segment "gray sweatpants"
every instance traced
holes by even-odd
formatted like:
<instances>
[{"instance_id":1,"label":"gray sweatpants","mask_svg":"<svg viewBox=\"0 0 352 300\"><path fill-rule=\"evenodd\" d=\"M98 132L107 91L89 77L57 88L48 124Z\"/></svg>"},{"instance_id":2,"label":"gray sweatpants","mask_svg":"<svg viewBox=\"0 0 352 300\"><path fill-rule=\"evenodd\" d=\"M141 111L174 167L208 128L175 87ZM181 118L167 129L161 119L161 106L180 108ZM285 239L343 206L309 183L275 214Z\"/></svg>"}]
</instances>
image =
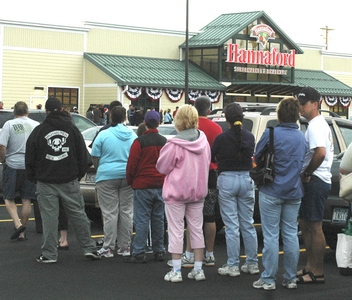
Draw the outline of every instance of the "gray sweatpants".
<instances>
[{"instance_id":1,"label":"gray sweatpants","mask_svg":"<svg viewBox=\"0 0 352 300\"><path fill-rule=\"evenodd\" d=\"M69 221L74 231L77 240L84 254L96 251L96 245L93 239L91 238L90 223L84 209L84 201L78 180L75 180L71 182L60 184L50 184L41 182L37 182L38 202L43 223L42 252L41 254L48 259L57 259L58 253L58 226L59 204L59 199L61 200L66 212Z\"/></svg>"}]
</instances>

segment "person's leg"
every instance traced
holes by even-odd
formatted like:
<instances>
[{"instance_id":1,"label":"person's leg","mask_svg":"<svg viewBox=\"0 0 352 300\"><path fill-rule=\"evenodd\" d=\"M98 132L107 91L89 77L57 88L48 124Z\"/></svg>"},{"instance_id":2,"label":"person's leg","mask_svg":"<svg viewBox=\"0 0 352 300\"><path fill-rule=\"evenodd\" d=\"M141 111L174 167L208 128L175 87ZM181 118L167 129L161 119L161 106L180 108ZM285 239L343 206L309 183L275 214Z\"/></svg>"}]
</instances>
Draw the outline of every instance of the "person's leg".
<instances>
[{"instance_id":1,"label":"person's leg","mask_svg":"<svg viewBox=\"0 0 352 300\"><path fill-rule=\"evenodd\" d=\"M5 199L5 204L7 211L12 219L14 223L14 225L16 229L22 226L21 220L20 219L18 215L18 212L16 204L14 200L11 200Z\"/></svg>"},{"instance_id":2,"label":"person's leg","mask_svg":"<svg viewBox=\"0 0 352 300\"><path fill-rule=\"evenodd\" d=\"M208 256L207 254L211 255L214 257L213 253L216 234L215 211L215 206L218 200L218 190L215 188L209 188L208 193L208 194L205 199L203 212L204 218L204 230L206 249L206 257ZM209 179L210 181L210 177L209 175Z\"/></svg>"},{"instance_id":3,"label":"person's leg","mask_svg":"<svg viewBox=\"0 0 352 300\"><path fill-rule=\"evenodd\" d=\"M103 248L106 249L114 250L116 242L117 236L118 213L119 209L118 186L117 180L105 180L96 183L97 189L99 205L103 216L104 232L104 241Z\"/></svg>"},{"instance_id":4,"label":"person's leg","mask_svg":"<svg viewBox=\"0 0 352 300\"><path fill-rule=\"evenodd\" d=\"M249 176L248 172L240 172L236 179L240 182L240 186L238 194L237 193L238 212L239 223L244 245L246 256L246 262L248 265L257 264L258 260L257 256L258 244L256 229L253 225L253 216L255 200L254 195L254 186L253 182Z\"/></svg>"},{"instance_id":5,"label":"person's leg","mask_svg":"<svg viewBox=\"0 0 352 300\"><path fill-rule=\"evenodd\" d=\"M16 170L17 172L17 185L22 201L21 218L21 222L23 226L26 226L31 214L32 207L31 206L31 199L36 199L36 185L32 182L31 182L27 179L26 172L25 170ZM26 238L25 237L25 232L22 232L19 237L22 239Z\"/></svg>"},{"instance_id":6,"label":"person's leg","mask_svg":"<svg viewBox=\"0 0 352 300\"><path fill-rule=\"evenodd\" d=\"M168 224L168 252L172 254L173 273L177 272L181 273L181 256L183 251L184 229L184 221L185 211L186 207L185 204L169 204L165 203L165 212ZM173 274L169 272L165 275L164 279L167 281L171 281ZM181 278L182 281L182 275Z\"/></svg>"},{"instance_id":7,"label":"person's leg","mask_svg":"<svg viewBox=\"0 0 352 300\"><path fill-rule=\"evenodd\" d=\"M278 269L279 253L279 237L280 227L281 205L282 201L279 199L265 194L260 192L259 197L259 202L261 221L264 240L264 247L263 252L262 263L264 267L264 271L262 272L261 277L265 283L274 283L276 279L276 274Z\"/></svg>"},{"instance_id":8,"label":"person's leg","mask_svg":"<svg viewBox=\"0 0 352 300\"><path fill-rule=\"evenodd\" d=\"M42 218L43 228L42 244L41 248L43 256L51 260L57 260L58 253L57 252L58 236L57 232L58 226L59 202L59 195L57 189L51 184L45 184L37 181L38 198L38 202Z\"/></svg>"},{"instance_id":9,"label":"person's leg","mask_svg":"<svg viewBox=\"0 0 352 300\"><path fill-rule=\"evenodd\" d=\"M68 219L63 205L61 199L59 202L59 215L58 220L59 222L58 229L60 233L59 243L59 247L61 247L61 249L68 249L68 241L67 237L68 231Z\"/></svg>"},{"instance_id":10,"label":"person's leg","mask_svg":"<svg viewBox=\"0 0 352 300\"><path fill-rule=\"evenodd\" d=\"M203 253L205 245L204 241L203 228L203 217L202 210L203 212L204 201L200 202L188 203L186 205L185 217L186 217L188 232L189 230L190 236L191 247L194 251L195 265L195 268L197 264L201 269L203 258Z\"/></svg>"},{"instance_id":11,"label":"person's leg","mask_svg":"<svg viewBox=\"0 0 352 300\"><path fill-rule=\"evenodd\" d=\"M290 282L295 282L296 280L297 266L299 258L299 244L297 232L298 232L297 218L300 205L300 199L294 199L290 200L285 200L282 205L281 221L280 223L281 233L283 244L283 252L284 250L283 263L285 271L283 276L284 280Z\"/></svg>"},{"instance_id":12,"label":"person's leg","mask_svg":"<svg viewBox=\"0 0 352 300\"><path fill-rule=\"evenodd\" d=\"M164 253L165 251L164 241L165 227L164 214L165 216L165 207L164 200L162 197L162 189L153 189L154 195L153 207L151 215L151 223L152 241L152 245L154 254L159 253Z\"/></svg>"},{"instance_id":13,"label":"person's leg","mask_svg":"<svg viewBox=\"0 0 352 300\"><path fill-rule=\"evenodd\" d=\"M148 236L148 232L150 220L150 216L152 211L153 193L150 189L138 189L133 191L134 194L133 199L133 220L135 232L133 243L133 248L132 255L137 256L135 255L144 254L146 250L146 243Z\"/></svg>"},{"instance_id":14,"label":"person's leg","mask_svg":"<svg viewBox=\"0 0 352 300\"><path fill-rule=\"evenodd\" d=\"M305 268L297 273L299 277L305 272L311 272L314 276L323 276L323 265L326 243L324 234L322 230L322 223L325 203L331 188L331 184L325 183L316 176L312 176L310 182L304 183L305 193L302 200L299 212L299 222L303 237L304 243L306 248L307 262ZM310 273L301 278L300 281L311 281L312 279ZM322 278L318 280L324 280Z\"/></svg>"},{"instance_id":15,"label":"person's leg","mask_svg":"<svg viewBox=\"0 0 352 300\"><path fill-rule=\"evenodd\" d=\"M223 172L218 176L219 203L222 219L225 225L225 232L227 251L228 258L227 261L227 265L232 266L238 266L239 264L240 243L239 226L237 206L237 201L234 195L236 190L236 185L235 178L233 172Z\"/></svg>"},{"instance_id":16,"label":"person's leg","mask_svg":"<svg viewBox=\"0 0 352 300\"><path fill-rule=\"evenodd\" d=\"M127 183L126 179L119 179L119 192L118 197L119 201L118 216L118 223L117 228L118 236L117 234L118 243L119 247L123 249L129 248L131 244L132 233L133 229L133 191L131 187ZM146 243L146 240L143 242Z\"/></svg>"},{"instance_id":17,"label":"person's leg","mask_svg":"<svg viewBox=\"0 0 352 300\"><path fill-rule=\"evenodd\" d=\"M26 227L31 214L31 208L32 210L31 204L31 200L29 199L22 199L21 219L21 224ZM25 231L21 232L19 237L21 238L25 238Z\"/></svg>"},{"instance_id":18,"label":"person's leg","mask_svg":"<svg viewBox=\"0 0 352 300\"><path fill-rule=\"evenodd\" d=\"M53 185L58 193L63 204L69 221L72 226L74 232L77 240L82 250L85 255L96 251L96 245L94 241L91 237L90 222L86 214L84 208L85 208L84 199L80 187L79 182L76 180L68 183L62 184L57 184ZM57 206L56 223L56 236L57 238L58 220L58 208Z\"/></svg>"},{"instance_id":19,"label":"person's leg","mask_svg":"<svg viewBox=\"0 0 352 300\"><path fill-rule=\"evenodd\" d=\"M21 228L22 224L18 214L17 206L15 202L16 187L17 175L17 170L11 168L4 164L3 167L3 196L5 204L7 211L12 219L14 223L15 229Z\"/></svg>"},{"instance_id":20,"label":"person's leg","mask_svg":"<svg viewBox=\"0 0 352 300\"><path fill-rule=\"evenodd\" d=\"M306 250L307 262L304 270L311 272L316 276L324 275L323 269L324 257L326 249L326 242L324 234L322 230L322 222L311 222L300 220L299 224L302 229L302 235ZM303 275L303 281L312 281L309 275Z\"/></svg>"}]
</instances>

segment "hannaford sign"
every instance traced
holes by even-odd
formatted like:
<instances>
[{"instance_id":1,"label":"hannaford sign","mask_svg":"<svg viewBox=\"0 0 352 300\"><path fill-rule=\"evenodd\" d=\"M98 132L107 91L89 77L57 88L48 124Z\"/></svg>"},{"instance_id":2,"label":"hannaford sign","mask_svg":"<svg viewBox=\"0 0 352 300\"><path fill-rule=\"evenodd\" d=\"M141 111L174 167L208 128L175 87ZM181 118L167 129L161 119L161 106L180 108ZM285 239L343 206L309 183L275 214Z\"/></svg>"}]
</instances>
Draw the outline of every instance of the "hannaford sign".
<instances>
[{"instance_id":1,"label":"hannaford sign","mask_svg":"<svg viewBox=\"0 0 352 300\"><path fill-rule=\"evenodd\" d=\"M269 26L265 24L259 24L250 29L250 37L253 37L257 39L257 43L259 43L264 47L269 40L270 39L275 39L275 33L273 29Z\"/></svg>"},{"instance_id":2,"label":"hannaford sign","mask_svg":"<svg viewBox=\"0 0 352 300\"><path fill-rule=\"evenodd\" d=\"M227 60L226 62L230 63L253 64L263 65L282 66L295 67L295 50L290 50L290 53L282 53L278 51L275 47L270 51L259 51L253 50L239 49L238 44L229 44L227 50Z\"/></svg>"},{"instance_id":3,"label":"hannaford sign","mask_svg":"<svg viewBox=\"0 0 352 300\"><path fill-rule=\"evenodd\" d=\"M234 72L247 73L265 74L280 75L287 75L287 70L283 69L268 69L260 68L242 67L236 67L235 65L234 70Z\"/></svg>"}]
</instances>

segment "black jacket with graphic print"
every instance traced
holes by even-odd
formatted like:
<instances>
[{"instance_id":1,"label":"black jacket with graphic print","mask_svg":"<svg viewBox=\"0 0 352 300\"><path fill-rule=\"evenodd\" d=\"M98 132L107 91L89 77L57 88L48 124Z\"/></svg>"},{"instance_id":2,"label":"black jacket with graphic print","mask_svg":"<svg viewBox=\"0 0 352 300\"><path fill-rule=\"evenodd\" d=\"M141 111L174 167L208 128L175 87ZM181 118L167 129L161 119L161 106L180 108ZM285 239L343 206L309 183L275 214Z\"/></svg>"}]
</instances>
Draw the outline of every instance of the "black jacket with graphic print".
<instances>
[{"instance_id":1,"label":"black jacket with graphic print","mask_svg":"<svg viewBox=\"0 0 352 300\"><path fill-rule=\"evenodd\" d=\"M76 179L80 180L87 171L87 151L84 140L79 130L72 122L71 117L67 112L61 111L54 111L49 113L43 123L37 126L32 132L27 141L26 146L25 161L27 177L32 182L40 182L57 184L70 182Z\"/></svg>"}]
</instances>

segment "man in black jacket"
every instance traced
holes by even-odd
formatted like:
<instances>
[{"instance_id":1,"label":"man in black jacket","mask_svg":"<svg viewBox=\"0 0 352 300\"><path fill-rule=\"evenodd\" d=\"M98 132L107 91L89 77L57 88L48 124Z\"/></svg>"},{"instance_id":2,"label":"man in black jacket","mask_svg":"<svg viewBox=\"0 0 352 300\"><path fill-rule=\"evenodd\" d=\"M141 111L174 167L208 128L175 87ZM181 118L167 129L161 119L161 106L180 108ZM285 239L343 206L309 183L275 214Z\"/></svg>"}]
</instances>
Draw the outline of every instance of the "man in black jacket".
<instances>
[{"instance_id":1,"label":"man in black jacket","mask_svg":"<svg viewBox=\"0 0 352 300\"><path fill-rule=\"evenodd\" d=\"M90 228L90 223L84 211L84 200L80 189L79 180L85 175L87 168L87 150L82 135L76 126L72 123L70 115L66 112L62 110L62 103L56 98L49 98L46 102L45 107L47 116L43 123L35 128L27 140L25 159L27 177L31 181L37 184L38 198L43 224L42 253L36 260L41 263L53 263L57 262L58 250L58 236L57 231L58 225L59 203L59 199L62 201L69 220L74 230L77 239L84 252L85 258L96 259L102 258L96 253L96 245L91 237Z\"/></svg>"}]
</instances>

